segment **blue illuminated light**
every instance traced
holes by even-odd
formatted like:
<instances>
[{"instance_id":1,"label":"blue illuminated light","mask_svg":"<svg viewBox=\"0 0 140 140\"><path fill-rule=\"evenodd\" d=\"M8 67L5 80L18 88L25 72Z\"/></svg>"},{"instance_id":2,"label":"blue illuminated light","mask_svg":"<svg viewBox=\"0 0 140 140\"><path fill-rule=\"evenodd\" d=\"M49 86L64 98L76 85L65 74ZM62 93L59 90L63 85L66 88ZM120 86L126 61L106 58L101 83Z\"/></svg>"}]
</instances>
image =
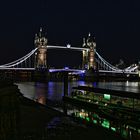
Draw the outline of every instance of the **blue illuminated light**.
<instances>
[{"instance_id":1,"label":"blue illuminated light","mask_svg":"<svg viewBox=\"0 0 140 140\"><path fill-rule=\"evenodd\" d=\"M64 67L64 69L69 69L69 67Z\"/></svg>"},{"instance_id":2,"label":"blue illuminated light","mask_svg":"<svg viewBox=\"0 0 140 140\"><path fill-rule=\"evenodd\" d=\"M54 70L53 69L49 69L49 72L53 72Z\"/></svg>"},{"instance_id":3,"label":"blue illuminated light","mask_svg":"<svg viewBox=\"0 0 140 140\"><path fill-rule=\"evenodd\" d=\"M95 81L93 84L94 87L97 87L97 83Z\"/></svg>"}]
</instances>

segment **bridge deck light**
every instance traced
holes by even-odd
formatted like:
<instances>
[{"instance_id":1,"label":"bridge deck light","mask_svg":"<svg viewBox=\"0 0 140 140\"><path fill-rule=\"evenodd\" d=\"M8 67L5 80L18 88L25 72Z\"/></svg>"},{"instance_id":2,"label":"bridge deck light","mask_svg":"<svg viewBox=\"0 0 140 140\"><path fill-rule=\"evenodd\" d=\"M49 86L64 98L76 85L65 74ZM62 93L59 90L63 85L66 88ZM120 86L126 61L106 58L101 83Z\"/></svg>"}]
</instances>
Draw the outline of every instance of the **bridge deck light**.
<instances>
[{"instance_id":1,"label":"bridge deck light","mask_svg":"<svg viewBox=\"0 0 140 140\"><path fill-rule=\"evenodd\" d=\"M69 44L67 44L67 48L70 48L72 46Z\"/></svg>"},{"instance_id":2,"label":"bridge deck light","mask_svg":"<svg viewBox=\"0 0 140 140\"><path fill-rule=\"evenodd\" d=\"M64 69L69 69L69 67L64 67Z\"/></svg>"}]
</instances>

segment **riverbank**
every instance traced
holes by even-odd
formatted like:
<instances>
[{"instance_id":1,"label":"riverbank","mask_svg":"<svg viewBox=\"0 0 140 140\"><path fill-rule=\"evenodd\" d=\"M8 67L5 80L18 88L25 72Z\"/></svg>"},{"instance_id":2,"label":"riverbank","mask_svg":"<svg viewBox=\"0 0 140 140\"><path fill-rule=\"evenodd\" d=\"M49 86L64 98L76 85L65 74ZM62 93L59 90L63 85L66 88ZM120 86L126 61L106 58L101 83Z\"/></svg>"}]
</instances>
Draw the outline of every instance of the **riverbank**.
<instances>
[{"instance_id":1,"label":"riverbank","mask_svg":"<svg viewBox=\"0 0 140 140\"><path fill-rule=\"evenodd\" d=\"M8 83L8 85L6 81L3 87L3 81L0 85L2 85L0 89L0 104L1 108L0 113L0 139L3 140L10 140L8 139L17 140L50 140L54 139L58 140L59 139L63 140L68 139L90 139L91 137L95 138L99 140L112 139L121 140L122 138L116 134L106 130L106 129L96 126L83 125L80 123L74 121L72 117L66 115L46 105L45 106L32 100L25 98L20 92L17 86L11 83Z\"/></svg>"}]
</instances>

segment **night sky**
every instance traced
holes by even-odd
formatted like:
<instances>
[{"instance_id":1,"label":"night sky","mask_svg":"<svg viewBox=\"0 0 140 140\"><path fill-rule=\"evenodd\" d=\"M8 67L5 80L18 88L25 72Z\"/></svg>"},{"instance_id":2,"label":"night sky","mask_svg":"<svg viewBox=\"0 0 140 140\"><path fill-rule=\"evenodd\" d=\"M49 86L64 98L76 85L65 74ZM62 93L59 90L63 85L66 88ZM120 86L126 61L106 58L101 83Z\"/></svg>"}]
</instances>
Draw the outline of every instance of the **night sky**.
<instances>
[{"instance_id":1,"label":"night sky","mask_svg":"<svg viewBox=\"0 0 140 140\"><path fill-rule=\"evenodd\" d=\"M48 45L65 45L69 43L73 46L81 47L82 43L82 38L87 36L89 32L95 36L97 45L97 50L101 55L104 58L110 63L115 64L119 62L119 59L123 59L125 63L133 63L140 60L140 6L140 2L137 0L90 0L92 1L84 0L69 0L71 1L63 0L21 0L4 0L0 2L0 64L7 63L23 56L29 52L34 48L34 34L38 32L39 28L42 27L48 39ZM52 50L54 51L49 51L48 57L49 65L54 66L65 66L63 65L78 66L81 62L80 53L68 51Z\"/></svg>"}]
</instances>

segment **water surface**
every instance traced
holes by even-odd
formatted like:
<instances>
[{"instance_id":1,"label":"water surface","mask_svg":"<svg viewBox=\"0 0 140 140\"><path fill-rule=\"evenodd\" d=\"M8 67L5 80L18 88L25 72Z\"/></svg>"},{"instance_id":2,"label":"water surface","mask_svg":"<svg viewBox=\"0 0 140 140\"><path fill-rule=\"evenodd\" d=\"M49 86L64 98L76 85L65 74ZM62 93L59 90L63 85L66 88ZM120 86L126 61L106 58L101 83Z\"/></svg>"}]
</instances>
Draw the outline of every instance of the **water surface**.
<instances>
[{"instance_id":1,"label":"water surface","mask_svg":"<svg viewBox=\"0 0 140 140\"><path fill-rule=\"evenodd\" d=\"M64 92L63 82L49 82L45 83L37 82L18 82L20 83L16 83L21 92L25 97L35 100L41 97L47 98L51 100L61 100L64 94L63 90ZM73 87L80 85L94 86L95 87L103 88L116 90L129 91L136 93L140 93L140 82L106 82L101 82L95 83L97 82L90 83L92 82L78 81L72 81L74 82L69 82L68 87L68 92L69 96L72 90L72 86Z\"/></svg>"}]
</instances>

